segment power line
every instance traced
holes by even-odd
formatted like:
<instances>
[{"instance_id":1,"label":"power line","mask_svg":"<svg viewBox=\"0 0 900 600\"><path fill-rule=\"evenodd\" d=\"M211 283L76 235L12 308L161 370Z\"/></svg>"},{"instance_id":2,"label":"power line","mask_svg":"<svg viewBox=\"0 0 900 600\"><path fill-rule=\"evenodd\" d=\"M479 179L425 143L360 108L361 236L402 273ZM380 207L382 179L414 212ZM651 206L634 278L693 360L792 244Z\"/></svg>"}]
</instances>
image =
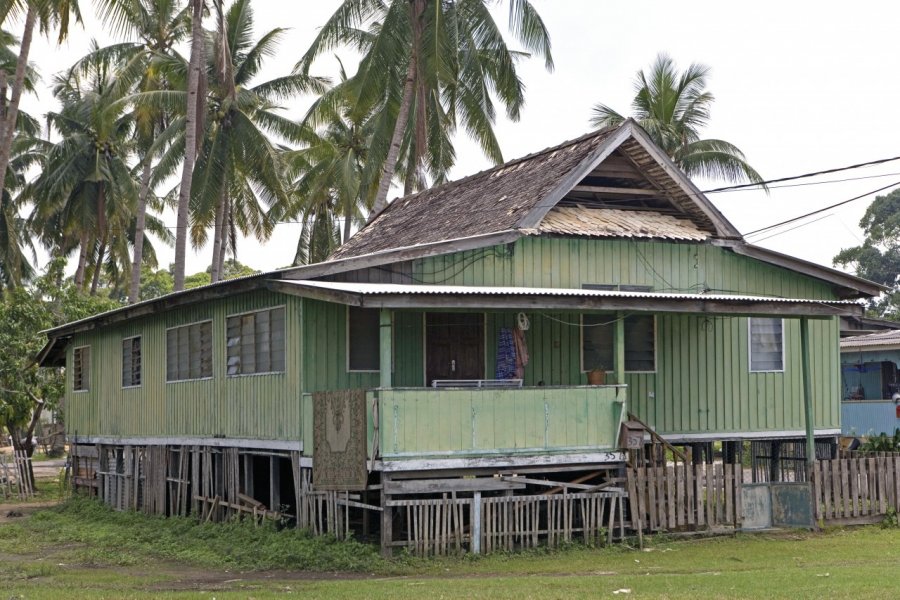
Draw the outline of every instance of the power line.
<instances>
[{"instance_id":1,"label":"power line","mask_svg":"<svg viewBox=\"0 0 900 600\"><path fill-rule=\"evenodd\" d=\"M805 218L849 203L854 201L888 189L900 185L900 180L894 183L836 203L777 223L755 230L743 234L745 237L773 229Z\"/></svg>"},{"instance_id":2,"label":"power line","mask_svg":"<svg viewBox=\"0 0 900 600\"><path fill-rule=\"evenodd\" d=\"M887 158L841 167L824 170L760 182L736 185L705 190L703 193L716 193L720 192L761 186L776 183L795 180L844 171L900 160L900 155L895 157Z\"/></svg>"},{"instance_id":3,"label":"power line","mask_svg":"<svg viewBox=\"0 0 900 600\"><path fill-rule=\"evenodd\" d=\"M756 244L764 240L772 238L794 230L820 221L830 217L834 216L834 213L829 213L825 215L807 222L803 223L763 237L755 240L752 243Z\"/></svg>"},{"instance_id":4,"label":"power line","mask_svg":"<svg viewBox=\"0 0 900 600\"><path fill-rule=\"evenodd\" d=\"M872 179L896 176L900 176L900 172L892 172L883 174L854 177L849 177L845 178L821 181L789 184L778 186L769 186L769 189L779 189L800 187L820 185L840 183L855 181ZM760 191L750 188L743 189L723 190L726 192L747 192Z\"/></svg>"}]
</instances>

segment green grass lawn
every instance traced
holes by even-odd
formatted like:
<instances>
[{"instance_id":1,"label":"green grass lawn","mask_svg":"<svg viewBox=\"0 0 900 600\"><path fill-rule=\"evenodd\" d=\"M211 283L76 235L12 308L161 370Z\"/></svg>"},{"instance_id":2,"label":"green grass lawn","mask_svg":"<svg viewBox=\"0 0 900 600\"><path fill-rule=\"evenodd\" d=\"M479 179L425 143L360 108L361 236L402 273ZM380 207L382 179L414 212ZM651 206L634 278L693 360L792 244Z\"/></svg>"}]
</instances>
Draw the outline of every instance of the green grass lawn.
<instances>
[{"instance_id":1,"label":"green grass lawn","mask_svg":"<svg viewBox=\"0 0 900 600\"><path fill-rule=\"evenodd\" d=\"M13 523L0 524L0 587L4 598L264 598L287 595L321 598L571 598L591 597L646 598L895 598L900 587L900 530L870 527L813 533L789 532L687 540L652 537L644 552L623 546L595 549L575 546L564 550L422 560L406 556L384 562L372 546L310 537L294 530L281 530L244 523L198 525L189 519L164 519L110 511L96 503L76 498L57 508L41 511Z\"/></svg>"}]
</instances>

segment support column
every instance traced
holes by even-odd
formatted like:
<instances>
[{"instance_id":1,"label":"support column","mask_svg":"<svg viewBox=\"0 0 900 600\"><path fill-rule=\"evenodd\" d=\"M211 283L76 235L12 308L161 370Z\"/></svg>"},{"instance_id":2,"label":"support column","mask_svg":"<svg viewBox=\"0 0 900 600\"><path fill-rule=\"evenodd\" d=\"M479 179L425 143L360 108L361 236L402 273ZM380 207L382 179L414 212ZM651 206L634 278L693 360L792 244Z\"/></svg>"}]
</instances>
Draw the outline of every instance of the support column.
<instances>
[{"instance_id":1,"label":"support column","mask_svg":"<svg viewBox=\"0 0 900 600\"><path fill-rule=\"evenodd\" d=\"M622 386L625 382L625 314L620 311L617 312L614 331L614 369L615 383Z\"/></svg>"},{"instance_id":2,"label":"support column","mask_svg":"<svg viewBox=\"0 0 900 600\"><path fill-rule=\"evenodd\" d=\"M393 554L393 510L388 504L391 498L388 492L391 479L388 473L382 472L381 506L382 510L381 519L381 555L386 558L391 558Z\"/></svg>"},{"instance_id":3,"label":"support column","mask_svg":"<svg viewBox=\"0 0 900 600\"><path fill-rule=\"evenodd\" d=\"M386 389L392 387L392 362L393 356L392 343L393 341L392 328L393 315L391 310L383 308L380 313L380 387Z\"/></svg>"},{"instance_id":4,"label":"support column","mask_svg":"<svg viewBox=\"0 0 900 600\"><path fill-rule=\"evenodd\" d=\"M815 464L814 414L810 376L809 322L808 317L802 316L800 320L802 373L806 438L806 461L808 481L812 482L812 475Z\"/></svg>"}]
</instances>

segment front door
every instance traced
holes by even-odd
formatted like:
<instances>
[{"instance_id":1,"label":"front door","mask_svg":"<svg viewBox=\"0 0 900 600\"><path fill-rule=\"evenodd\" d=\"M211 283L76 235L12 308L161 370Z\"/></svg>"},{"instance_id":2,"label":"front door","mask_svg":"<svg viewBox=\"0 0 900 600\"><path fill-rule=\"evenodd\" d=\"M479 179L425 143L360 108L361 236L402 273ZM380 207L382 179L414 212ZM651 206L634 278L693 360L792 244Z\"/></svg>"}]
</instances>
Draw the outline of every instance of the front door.
<instances>
[{"instance_id":1,"label":"front door","mask_svg":"<svg viewBox=\"0 0 900 600\"><path fill-rule=\"evenodd\" d=\"M426 385L430 386L433 380L484 379L484 315L480 313L426 313Z\"/></svg>"}]
</instances>

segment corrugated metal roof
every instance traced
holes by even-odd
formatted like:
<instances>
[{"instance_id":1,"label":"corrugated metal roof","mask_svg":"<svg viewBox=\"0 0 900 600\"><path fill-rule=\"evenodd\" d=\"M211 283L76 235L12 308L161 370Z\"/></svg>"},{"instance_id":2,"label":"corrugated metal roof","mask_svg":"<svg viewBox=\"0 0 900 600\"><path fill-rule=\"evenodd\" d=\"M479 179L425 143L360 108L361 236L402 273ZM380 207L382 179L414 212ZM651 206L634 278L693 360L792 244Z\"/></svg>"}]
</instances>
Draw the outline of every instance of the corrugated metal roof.
<instances>
[{"instance_id":1,"label":"corrugated metal roof","mask_svg":"<svg viewBox=\"0 0 900 600\"><path fill-rule=\"evenodd\" d=\"M309 280L281 280L281 284L302 286L363 295L382 295L395 294L418 295L463 295L524 296L621 298L671 300L708 300L726 302L773 302L830 305L860 305L854 300L830 300L730 294L677 293L665 292L643 292L570 288L548 288L484 286L392 284L317 281Z\"/></svg>"},{"instance_id":2,"label":"corrugated metal roof","mask_svg":"<svg viewBox=\"0 0 900 600\"><path fill-rule=\"evenodd\" d=\"M900 347L900 330L887 330L865 335L847 337L841 340L840 345L842 349L847 348L860 348L882 346L890 346L894 345Z\"/></svg>"},{"instance_id":3,"label":"corrugated metal roof","mask_svg":"<svg viewBox=\"0 0 900 600\"><path fill-rule=\"evenodd\" d=\"M546 215L538 227L539 233L550 233L599 237L619 237L701 241L711 237L709 233L702 230L692 221L653 211L576 207L569 206L565 207L556 206Z\"/></svg>"}]
</instances>

